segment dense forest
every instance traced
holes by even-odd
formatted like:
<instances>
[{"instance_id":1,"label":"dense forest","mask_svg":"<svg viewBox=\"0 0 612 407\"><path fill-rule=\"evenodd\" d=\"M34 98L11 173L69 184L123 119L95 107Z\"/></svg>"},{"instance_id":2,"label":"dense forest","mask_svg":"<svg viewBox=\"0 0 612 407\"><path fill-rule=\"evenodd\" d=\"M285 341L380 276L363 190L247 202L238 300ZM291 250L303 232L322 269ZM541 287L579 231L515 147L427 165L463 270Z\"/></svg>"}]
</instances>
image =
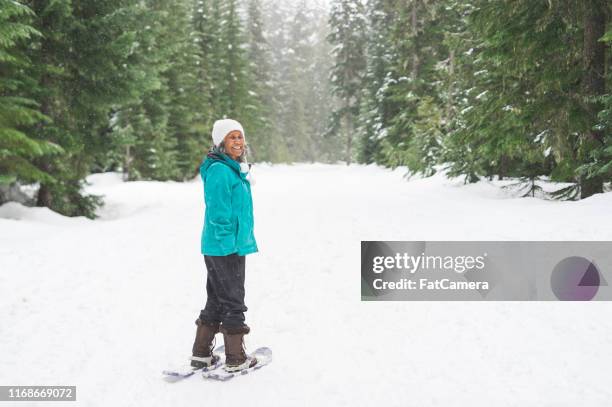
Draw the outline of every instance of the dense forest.
<instances>
[{"instance_id":1,"label":"dense forest","mask_svg":"<svg viewBox=\"0 0 612 407\"><path fill-rule=\"evenodd\" d=\"M342 105L345 133L359 136L358 161L392 166L407 165L412 173L432 174L442 168L451 176L463 176L469 183L484 177L514 178L523 184L525 194L530 195L538 188L537 179L567 182L571 185L558 191L553 197L570 199L587 197L599 192L612 180L612 73L610 69L612 37L610 25L611 3L604 0L566 1L546 0L481 1L369 0L363 9L359 3L345 0L334 3L330 20L336 60L333 68L334 92L346 102ZM348 138L346 151L351 159L351 142Z\"/></svg>"},{"instance_id":2,"label":"dense forest","mask_svg":"<svg viewBox=\"0 0 612 407\"><path fill-rule=\"evenodd\" d=\"M408 167L411 174L431 175L439 170L472 183L484 177L517 179L527 195L534 195L540 179L569 183L552 198L579 199L604 191L612 180L612 52L611 4L604 0L332 0L328 2L267 0L0 0L0 202L21 199L22 185L36 185L36 193L25 203L45 206L65 215L94 217L101 198L83 193L85 176L94 172L121 171L126 180L190 180L197 174L198 166L209 147L211 125L217 118L232 117L244 124L251 162L355 162Z\"/></svg>"}]
</instances>

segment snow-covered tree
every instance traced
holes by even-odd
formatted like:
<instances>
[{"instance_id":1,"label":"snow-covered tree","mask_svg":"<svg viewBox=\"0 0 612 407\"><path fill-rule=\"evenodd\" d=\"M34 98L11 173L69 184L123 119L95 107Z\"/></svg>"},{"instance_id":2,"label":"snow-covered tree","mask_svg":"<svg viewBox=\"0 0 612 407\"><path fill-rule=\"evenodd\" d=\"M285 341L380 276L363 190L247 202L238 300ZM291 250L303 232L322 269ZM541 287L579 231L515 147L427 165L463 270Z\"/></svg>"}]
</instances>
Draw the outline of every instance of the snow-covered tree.
<instances>
[{"instance_id":1,"label":"snow-covered tree","mask_svg":"<svg viewBox=\"0 0 612 407\"><path fill-rule=\"evenodd\" d=\"M334 61L331 72L332 93L339 99L338 105L332 113L332 128L337 132L343 133L346 144L346 161L349 165L353 159L353 141L359 110L362 84L366 66L365 48L366 40L366 23L365 8L361 1L349 0L335 0L332 4L329 18L330 30L328 38L333 47L332 54Z\"/></svg>"},{"instance_id":2,"label":"snow-covered tree","mask_svg":"<svg viewBox=\"0 0 612 407\"><path fill-rule=\"evenodd\" d=\"M363 79L362 95L359 118L358 117L359 151L358 160L369 164L376 161L381 162L380 151L380 141L387 134L389 123L389 118L392 107L387 96L389 85L392 80L390 76L391 66L393 59L393 51L391 47L390 35L395 10L391 6L387 0L368 0L366 7L368 21L366 50L367 56L366 72Z\"/></svg>"},{"instance_id":3,"label":"snow-covered tree","mask_svg":"<svg viewBox=\"0 0 612 407\"><path fill-rule=\"evenodd\" d=\"M249 0L247 14L247 25L248 43L247 56L249 72L249 94L256 103L249 105L253 119L248 139L254 159L258 161L281 161L284 154L285 146L280 136L278 127L273 120L273 113L278 107L272 83L272 57L270 47L264 33L265 29L262 14L262 8L260 0Z\"/></svg>"}]
</instances>

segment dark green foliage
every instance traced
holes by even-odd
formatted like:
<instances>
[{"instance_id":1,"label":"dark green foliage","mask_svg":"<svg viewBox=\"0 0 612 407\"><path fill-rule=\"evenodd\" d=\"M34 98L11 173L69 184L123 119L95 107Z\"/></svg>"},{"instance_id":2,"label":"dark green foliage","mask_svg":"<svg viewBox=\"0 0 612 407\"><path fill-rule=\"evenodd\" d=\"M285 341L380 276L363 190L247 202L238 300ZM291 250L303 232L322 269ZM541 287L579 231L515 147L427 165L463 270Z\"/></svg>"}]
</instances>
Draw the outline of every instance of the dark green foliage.
<instances>
[{"instance_id":1,"label":"dark green foliage","mask_svg":"<svg viewBox=\"0 0 612 407\"><path fill-rule=\"evenodd\" d=\"M39 122L49 121L40 111L38 105L34 100L21 96L32 80L23 72L30 67L30 62L23 51L24 44L41 34L31 26L33 12L27 6L8 0L0 0L0 184L10 184L19 181L23 182L52 181L52 176L38 168L33 163L34 159L63 151L58 145L41 140L36 140L27 133L26 129Z\"/></svg>"},{"instance_id":2,"label":"dark green foliage","mask_svg":"<svg viewBox=\"0 0 612 407\"><path fill-rule=\"evenodd\" d=\"M63 148L63 153L36 159L35 164L42 171L52 175L53 180L42 180L38 196L38 203L67 215L82 215L93 217L97 199L82 194L82 180L96 164L96 157L111 147L109 115L112 106L129 97L131 75L126 67L129 45L125 38L124 22L130 13L129 3L120 1L83 1L79 2L38 0L26 2L36 14L33 25L42 35L27 44L25 51L32 63L28 73L32 85L23 93L38 102L41 112L50 119L36 123L28 130L35 138L55 143Z\"/></svg>"},{"instance_id":3,"label":"dark green foliage","mask_svg":"<svg viewBox=\"0 0 612 407\"><path fill-rule=\"evenodd\" d=\"M139 89L137 97L120 107L117 111L113 129L117 148L123 151L122 167L127 179L149 179L164 180L189 178L195 174L196 163L190 163L189 144L192 106L188 103L194 100L189 92L195 85L195 67L195 62L190 60L190 56L193 52L192 43L189 39L191 15L191 9L185 1L173 3L154 0L149 0L144 7L138 10L138 19L134 23L134 46L132 64L141 74L138 81Z\"/></svg>"},{"instance_id":4,"label":"dark green foliage","mask_svg":"<svg viewBox=\"0 0 612 407\"><path fill-rule=\"evenodd\" d=\"M612 81L612 69L610 69L612 61L612 28L609 28L607 32L600 40L606 47L608 51L607 60L607 89L605 94L591 98L589 102L599 105L599 109L596 122L591 129L602 135L600 145L595 144L597 148L592 149L588 154L583 165L578 168L579 174L587 178L597 178L608 183L612 182L612 91L611 87Z\"/></svg>"},{"instance_id":5,"label":"dark green foliage","mask_svg":"<svg viewBox=\"0 0 612 407\"><path fill-rule=\"evenodd\" d=\"M451 12L443 2L413 1L408 3L393 1L374 0L369 2L369 14L372 31L368 48L368 72L366 78L365 99L362 105L362 135L361 158L367 162L374 161L392 166L406 165L411 171L432 174L439 159L443 137L447 133L450 110L447 106L448 94L447 76L444 67L449 51L445 42L443 22L451 19Z\"/></svg>"},{"instance_id":6,"label":"dark green foliage","mask_svg":"<svg viewBox=\"0 0 612 407\"><path fill-rule=\"evenodd\" d=\"M524 181L532 196L536 188L534 181L542 177L575 184L555 195L563 198L586 197L601 191L602 183L610 180L610 42L612 35L603 36L603 29L610 20L610 4L600 0L558 2L525 0L492 2L484 0L463 1L451 0L436 1L414 0L403 2L371 0L368 9L370 26L378 36L368 47L368 70L361 112L362 141L360 159L364 162L376 162L390 166L406 165L411 171L429 175L441 164L451 176L465 176L466 182L474 182L483 177L512 177ZM378 42L386 44L384 48L376 46Z\"/></svg>"},{"instance_id":7,"label":"dark green foliage","mask_svg":"<svg viewBox=\"0 0 612 407\"><path fill-rule=\"evenodd\" d=\"M39 183L37 203L64 214L93 217L101 199L83 194L84 178L93 171L122 170L126 179L191 180L210 144L212 122L226 116L242 121L254 161L353 161L408 167L411 173L430 175L443 167L450 176L463 176L468 183L484 178L514 178L524 185L526 196L542 195L537 180L563 181L571 184L553 195L562 199L584 198L600 192L612 182L612 55L611 4L603 0L570 1L528 0L499 1L421 0L334 0L329 11L307 0L292 4L278 0L108 0L0 0L0 185L16 189L20 183Z\"/></svg>"},{"instance_id":8,"label":"dark green foliage","mask_svg":"<svg viewBox=\"0 0 612 407\"><path fill-rule=\"evenodd\" d=\"M111 170L123 171L126 179L186 180L195 176L202 158L211 144L210 135L213 120L231 116L243 123L252 153L251 159L275 161L322 157L323 142L316 136L323 133L328 93L324 69L314 65L315 58L325 68L327 59L325 44L307 44L302 61L295 57L286 67L294 66L292 84L286 81L278 87L278 70L268 42L259 0L250 0L246 14L240 14L238 0L179 0L175 2L156 0L109 0L105 1L33 0L19 2L0 0L0 183L40 182L37 203L67 215L93 216L100 199L83 194L84 177L91 172ZM324 32L320 23L325 13L306 8L308 29L295 34L295 43L311 36L308 27ZM283 92L298 104L304 102L304 115L295 122L286 116L289 98L282 99ZM293 92L296 83L303 87L304 92Z\"/></svg>"},{"instance_id":9,"label":"dark green foliage","mask_svg":"<svg viewBox=\"0 0 612 407\"><path fill-rule=\"evenodd\" d=\"M359 135L359 151L358 158L360 162L370 163L375 162L382 162L380 140L388 134L389 121L393 107L389 102L388 93L389 85L392 80L390 74L391 66L393 59L390 41L390 32L394 18L394 11L392 2L385 0L369 0L366 7L368 20L367 42L366 51L367 55L366 70L363 80L363 84L360 111L358 121Z\"/></svg>"},{"instance_id":10,"label":"dark green foliage","mask_svg":"<svg viewBox=\"0 0 612 407\"><path fill-rule=\"evenodd\" d=\"M480 175L519 176L550 175L550 169L546 165L547 156L555 157L562 167L570 165L565 171L558 172L554 178L561 181L569 181L568 177L573 171L575 142L568 135L576 132L581 124L570 114L580 109L571 94L576 93L579 86L574 65L580 61L573 35L563 35L576 29L574 24L551 12L545 2L519 2L502 5L487 2L471 14L468 20L471 38L484 38L463 62L470 63L475 71L470 69L466 72L472 75L472 80L465 84L471 88L463 94L468 101L467 106L460 111L460 120L466 124L456 129L454 134L463 140L463 145L477 152L474 159L479 161ZM502 26L496 23L501 20L506 21Z\"/></svg>"}]
</instances>

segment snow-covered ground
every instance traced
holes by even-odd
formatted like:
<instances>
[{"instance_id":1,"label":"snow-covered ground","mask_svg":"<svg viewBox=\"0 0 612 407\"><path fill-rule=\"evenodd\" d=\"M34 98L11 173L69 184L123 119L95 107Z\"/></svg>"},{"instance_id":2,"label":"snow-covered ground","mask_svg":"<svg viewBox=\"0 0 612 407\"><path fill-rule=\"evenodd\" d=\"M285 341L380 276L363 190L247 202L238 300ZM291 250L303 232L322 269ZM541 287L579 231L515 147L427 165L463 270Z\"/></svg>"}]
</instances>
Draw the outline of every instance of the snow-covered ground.
<instances>
[{"instance_id":1,"label":"snow-covered ground","mask_svg":"<svg viewBox=\"0 0 612 407\"><path fill-rule=\"evenodd\" d=\"M97 220L62 217L45 209L9 204L0 207L0 385L77 385L77 402L55 403L71 406L238 406L437 406L610 406L612 402L612 302L360 302L360 240L612 240L612 193L597 195L577 203L511 197L508 192L486 182L468 186L440 175L407 182L400 172L373 167L317 165L257 166L254 194L256 233L261 252L247 258L247 320L253 331L246 338L248 348L266 345L274 350L274 363L256 373L224 383L208 382L196 376L174 384L162 380L161 369L189 357L199 309L203 306L205 269L199 249L203 212L202 183L122 182L117 174L91 175L91 192L105 195L106 204Z\"/></svg>"}]
</instances>

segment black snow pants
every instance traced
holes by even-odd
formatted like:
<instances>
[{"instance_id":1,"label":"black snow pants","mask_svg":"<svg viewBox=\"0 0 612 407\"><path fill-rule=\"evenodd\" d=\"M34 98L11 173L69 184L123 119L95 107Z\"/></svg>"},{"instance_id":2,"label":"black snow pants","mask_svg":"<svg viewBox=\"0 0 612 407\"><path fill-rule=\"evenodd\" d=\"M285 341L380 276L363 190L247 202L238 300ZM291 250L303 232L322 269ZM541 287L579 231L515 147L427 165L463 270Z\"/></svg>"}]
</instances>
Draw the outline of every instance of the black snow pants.
<instances>
[{"instance_id":1,"label":"black snow pants","mask_svg":"<svg viewBox=\"0 0 612 407\"><path fill-rule=\"evenodd\" d=\"M245 325L245 317L244 313L248 310L244 303L245 293L244 285L245 281L245 256L239 256L237 253L226 256L204 256L207 272L206 288L207 294L207 299L205 307L200 313L199 320L215 323L219 323L228 328L237 328Z\"/></svg>"}]
</instances>

